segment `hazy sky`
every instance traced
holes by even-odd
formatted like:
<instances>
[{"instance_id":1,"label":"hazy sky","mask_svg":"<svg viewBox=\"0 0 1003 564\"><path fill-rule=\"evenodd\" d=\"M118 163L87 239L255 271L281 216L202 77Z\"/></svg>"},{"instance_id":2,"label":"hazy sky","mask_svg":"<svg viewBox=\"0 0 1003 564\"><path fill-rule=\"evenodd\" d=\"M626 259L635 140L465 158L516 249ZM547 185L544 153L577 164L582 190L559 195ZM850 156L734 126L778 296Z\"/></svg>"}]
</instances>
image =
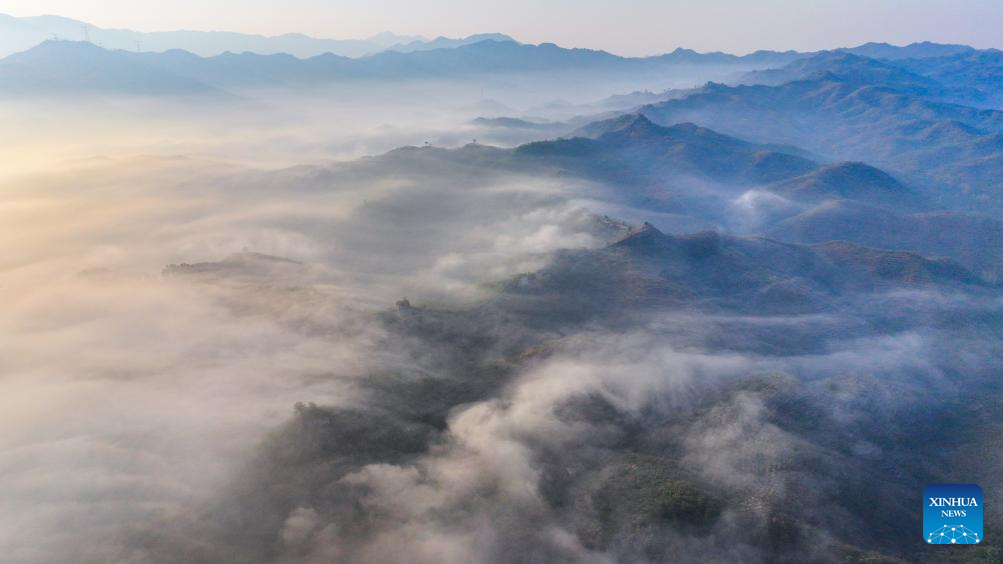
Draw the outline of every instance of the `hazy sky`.
<instances>
[{"instance_id":1,"label":"hazy sky","mask_svg":"<svg viewBox=\"0 0 1003 564\"><path fill-rule=\"evenodd\" d=\"M979 47L1003 47L1003 0L465 0L171 0L0 0L0 12L21 16L49 13L85 20L100 27L122 27L145 31L184 29L242 31L273 35L293 31L326 37L362 37L386 30L407 34L460 36L478 32L501 31L527 42L551 41L566 46L591 47L632 55L662 52L681 46L697 49L742 52L763 48L805 50L852 45L868 41L904 43L920 40L967 43Z\"/></svg>"}]
</instances>

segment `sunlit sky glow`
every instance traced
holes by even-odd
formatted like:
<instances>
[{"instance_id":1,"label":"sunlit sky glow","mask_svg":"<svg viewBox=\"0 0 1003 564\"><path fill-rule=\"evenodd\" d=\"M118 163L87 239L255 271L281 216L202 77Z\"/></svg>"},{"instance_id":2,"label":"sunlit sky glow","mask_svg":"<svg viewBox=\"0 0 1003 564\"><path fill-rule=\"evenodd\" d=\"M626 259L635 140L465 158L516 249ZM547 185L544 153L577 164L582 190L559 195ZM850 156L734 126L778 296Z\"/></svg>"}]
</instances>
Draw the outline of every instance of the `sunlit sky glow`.
<instances>
[{"instance_id":1,"label":"sunlit sky glow","mask_svg":"<svg viewBox=\"0 0 1003 564\"><path fill-rule=\"evenodd\" d=\"M100 27L128 28L143 31L162 31L179 29L236 31L272 35L295 31L321 37L350 38L364 37L387 30L402 34L462 36L482 32L504 32L529 43L551 41L565 46L599 48L626 55L654 54L684 46L702 51L717 50L742 53L758 49L788 49L809 50L854 45L870 41L884 41L898 44L924 40L964 43L980 47L1003 47L1003 5L997 0L495 0L174 0L0 0L0 12L18 16L53 14L84 20Z\"/></svg>"}]
</instances>

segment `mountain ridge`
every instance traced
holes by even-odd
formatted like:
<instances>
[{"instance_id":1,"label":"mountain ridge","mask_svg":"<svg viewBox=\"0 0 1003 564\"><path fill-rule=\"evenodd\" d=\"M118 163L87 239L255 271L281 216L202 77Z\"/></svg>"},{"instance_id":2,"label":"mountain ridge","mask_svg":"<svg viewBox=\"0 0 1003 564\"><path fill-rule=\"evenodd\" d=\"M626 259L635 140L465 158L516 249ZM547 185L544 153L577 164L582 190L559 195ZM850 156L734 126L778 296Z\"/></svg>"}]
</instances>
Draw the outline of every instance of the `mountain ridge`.
<instances>
[{"instance_id":1,"label":"mountain ridge","mask_svg":"<svg viewBox=\"0 0 1003 564\"><path fill-rule=\"evenodd\" d=\"M204 56L213 56L227 51L238 52L250 51L262 54L286 53L304 58L329 52L343 56L357 57L406 45L411 49L421 49L433 42L439 47L452 46L475 41L476 36L453 38L440 37L430 41L420 36L400 35L385 31L366 38L354 39L319 38L300 33L287 33L268 35L223 31L176 30L169 31L145 32L115 28L102 28L80 20L51 15L20 17L0 13L0 37L6 36L7 41L0 40L0 57L28 49L55 36L67 39L91 40L114 49L136 50L140 46L152 51L183 49Z\"/></svg>"},{"instance_id":2,"label":"mountain ridge","mask_svg":"<svg viewBox=\"0 0 1003 564\"><path fill-rule=\"evenodd\" d=\"M303 84L322 84L352 80L390 80L470 77L518 73L617 73L625 75L671 69L685 63L669 57L624 58L601 50L560 47L552 43L532 45L487 39L455 47L405 52L388 51L352 58L326 53L301 59L286 53L266 54L225 52L205 58L178 48L156 53L104 49L85 41L47 40L32 48L0 59L0 67L6 69L5 82L16 82L22 79L17 73L53 74L52 69L64 69L64 58L90 55L106 61L108 69L104 77L77 76L78 81L90 78L103 79L109 88L115 84L106 78L117 78L125 83L132 80L131 74L143 66L145 72L167 72L222 89L235 85L249 85L269 87L292 83ZM31 60L34 68L24 69L22 63ZM35 94L46 92L44 82Z\"/></svg>"}]
</instances>

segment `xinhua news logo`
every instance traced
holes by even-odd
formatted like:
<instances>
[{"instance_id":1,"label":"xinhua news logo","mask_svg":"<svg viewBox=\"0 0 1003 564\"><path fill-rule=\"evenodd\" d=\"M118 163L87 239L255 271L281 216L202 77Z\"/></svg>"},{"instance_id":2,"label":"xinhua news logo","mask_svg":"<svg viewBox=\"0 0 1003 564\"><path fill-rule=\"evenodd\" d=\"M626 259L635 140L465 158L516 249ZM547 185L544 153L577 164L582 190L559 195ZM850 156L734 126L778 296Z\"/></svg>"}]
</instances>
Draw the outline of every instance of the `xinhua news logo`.
<instances>
[{"instance_id":1,"label":"xinhua news logo","mask_svg":"<svg viewBox=\"0 0 1003 564\"><path fill-rule=\"evenodd\" d=\"M970 544L980 544L983 539L983 490L979 486L971 484L939 484L928 486L924 491L924 506L923 517L924 539L928 544L951 545Z\"/></svg>"}]
</instances>

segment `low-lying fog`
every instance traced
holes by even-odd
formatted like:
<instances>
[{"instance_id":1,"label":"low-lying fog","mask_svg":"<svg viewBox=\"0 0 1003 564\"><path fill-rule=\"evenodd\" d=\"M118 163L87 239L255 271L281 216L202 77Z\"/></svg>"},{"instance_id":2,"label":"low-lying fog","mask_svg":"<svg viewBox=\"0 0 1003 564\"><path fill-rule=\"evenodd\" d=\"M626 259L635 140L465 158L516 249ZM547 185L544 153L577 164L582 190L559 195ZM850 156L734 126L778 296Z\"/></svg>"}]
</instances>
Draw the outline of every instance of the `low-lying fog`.
<instances>
[{"instance_id":1,"label":"low-lying fog","mask_svg":"<svg viewBox=\"0 0 1003 564\"><path fill-rule=\"evenodd\" d=\"M193 156L270 168L342 160L377 154L405 145L457 146L473 141L510 146L547 136L539 131L478 127L469 122L479 117L519 117L542 123L613 110L629 109L629 102L605 99L610 96L640 90L659 92L672 88L688 88L736 74L733 69L704 68L690 71L684 67L675 75L598 79L564 74L558 78L539 75L486 77L465 80L361 82L299 88L232 89L221 97L192 97L134 98L88 94L4 99L0 111L5 126L0 135L0 156L5 160L4 175L29 168L51 169L63 160L105 156L117 158L136 155Z\"/></svg>"},{"instance_id":2,"label":"low-lying fog","mask_svg":"<svg viewBox=\"0 0 1003 564\"><path fill-rule=\"evenodd\" d=\"M873 402L888 398L887 412L909 411L938 394L951 394L950 372L969 361L977 378L993 370L984 364L992 339L894 325L881 338L856 340L847 335L868 315L860 304L832 316L719 319L682 316L648 320L619 335L591 326L571 335L499 325L473 361L462 339L430 344L381 321L404 296L414 305L458 312L485 301L512 277L541 269L555 250L599 248L627 228L602 213L633 220L638 212L615 208L604 187L560 176L522 176L473 166L423 167L404 151L395 159L363 158L403 146L513 145L537 138L470 125L477 116L516 115L552 119L611 109L595 102L617 90L505 91L500 84L442 83L361 90L248 93L242 99L194 108L194 102L107 99L19 102L2 105L0 204L0 484L0 548L9 562L64 561L364 561L467 562L512 560L511 545L534 547L522 555L554 561L611 561L630 553L629 535L602 548L582 544L572 500L553 510L553 472L562 471L572 491L608 479L597 470L627 432L625 420L660 422L641 442L673 439L682 472L710 479L749 502L773 495L806 495L822 528L843 517L824 514L839 478L793 476L805 467L851 473L853 456L879 458L884 444L863 432L848 440L853 454L791 434L771 420L760 388L734 389L733 383L754 375L768 387L808 381L801 399L841 428L865 429ZM550 343L554 355L501 369L498 384L475 383L441 402L445 428L415 430L420 447L385 456L368 452L381 425L398 433L395 415L382 424L373 403L422 401L422 394L374 393L372 379L442 378L510 360L511 342ZM338 437L349 464L305 468L280 466L282 433L339 409L361 412L363 431ZM710 559L763 559L745 538L748 516L726 502L709 536L696 541L685 528L661 531L662 543ZM745 328L765 323L827 337L820 349L797 354L716 350L706 342L743 339ZM962 297L898 295L903 311L924 311L939 299L966 313L976 308ZM771 482L755 479L760 464L771 467ZM274 502L316 496L316 503ZM545 103L557 97L582 107Z\"/></svg>"},{"instance_id":3,"label":"low-lying fog","mask_svg":"<svg viewBox=\"0 0 1003 564\"><path fill-rule=\"evenodd\" d=\"M5 509L0 514L0 544L10 561L70 560L82 547L114 542L131 523L191 508L224 484L267 432L290 417L296 401L345 406L353 401L353 379L409 360L377 346L380 328L368 318L406 295L417 303L469 304L487 295L483 286L541 266L549 250L599 245L585 203L590 191L544 179L385 170L349 165L329 171L285 166L349 160L406 145L454 146L491 137L466 122L478 116L508 113L506 105L479 101L496 93L469 85L415 84L402 88L314 93L255 93L255 98L194 108L183 101L88 99L77 102L38 101L3 104L0 201L0 290L5 308L0 317L0 470ZM166 264L219 260L247 251L296 260L220 284L196 284L160 275Z\"/></svg>"}]
</instances>

